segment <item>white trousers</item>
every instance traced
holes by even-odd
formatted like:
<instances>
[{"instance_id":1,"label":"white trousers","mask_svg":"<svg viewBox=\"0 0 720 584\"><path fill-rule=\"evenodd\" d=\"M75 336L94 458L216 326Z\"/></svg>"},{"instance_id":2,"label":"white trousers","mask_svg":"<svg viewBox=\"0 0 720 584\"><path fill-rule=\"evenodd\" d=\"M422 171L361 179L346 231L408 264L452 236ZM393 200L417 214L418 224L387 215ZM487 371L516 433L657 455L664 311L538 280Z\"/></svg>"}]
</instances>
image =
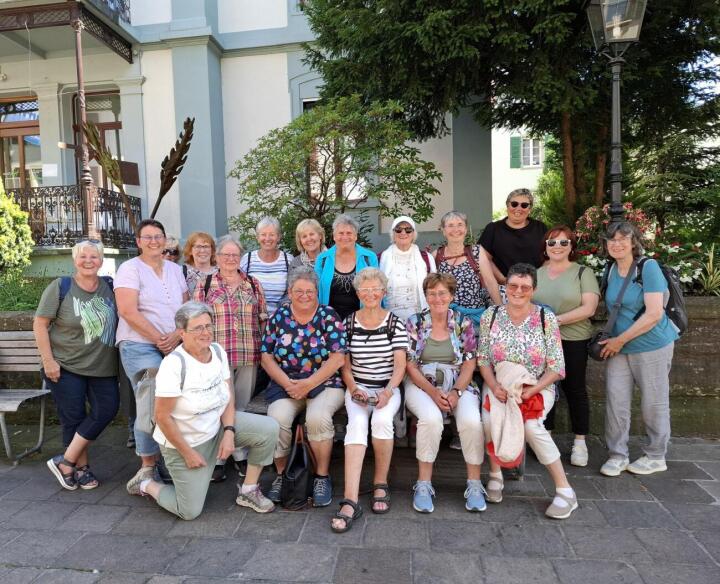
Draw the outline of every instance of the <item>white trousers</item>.
<instances>
[{"instance_id":1,"label":"white trousers","mask_svg":"<svg viewBox=\"0 0 720 584\"><path fill-rule=\"evenodd\" d=\"M364 406L353 401L349 390L345 394L345 405L348 417L348 421L344 443L346 446L355 444L367 446L367 437L369 427L373 439L394 439L393 419L400 407L401 399L399 388L394 388L392 397L384 407L379 409L374 406Z\"/></svg>"}]
</instances>

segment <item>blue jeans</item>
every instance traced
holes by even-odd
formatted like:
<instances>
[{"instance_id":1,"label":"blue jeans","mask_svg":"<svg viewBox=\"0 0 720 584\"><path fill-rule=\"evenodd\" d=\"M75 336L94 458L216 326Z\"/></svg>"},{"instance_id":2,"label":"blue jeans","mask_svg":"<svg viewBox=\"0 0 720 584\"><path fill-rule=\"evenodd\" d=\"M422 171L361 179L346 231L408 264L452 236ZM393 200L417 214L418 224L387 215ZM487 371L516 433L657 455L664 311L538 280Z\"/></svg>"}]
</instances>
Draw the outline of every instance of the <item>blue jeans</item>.
<instances>
[{"instance_id":1,"label":"blue jeans","mask_svg":"<svg viewBox=\"0 0 720 584\"><path fill-rule=\"evenodd\" d=\"M42 374L55 402L62 427L63 445L68 447L76 433L86 440L94 441L114 418L119 408L119 395L117 377L95 377L79 375L61 368L59 380L55 383ZM89 413L86 408L86 402L89 406Z\"/></svg>"},{"instance_id":2,"label":"blue jeans","mask_svg":"<svg viewBox=\"0 0 720 584\"><path fill-rule=\"evenodd\" d=\"M131 341L122 341L119 346L121 360L134 392L138 390L133 380L137 374L144 369L153 368L159 368L161 362L164 356L156 346L148 343L142 343ZM136 454L139 456L153 456L160 453L159 445L155 441L150 434L134 429L134 433L136 442Z\"/></svg>"}]
</instances>

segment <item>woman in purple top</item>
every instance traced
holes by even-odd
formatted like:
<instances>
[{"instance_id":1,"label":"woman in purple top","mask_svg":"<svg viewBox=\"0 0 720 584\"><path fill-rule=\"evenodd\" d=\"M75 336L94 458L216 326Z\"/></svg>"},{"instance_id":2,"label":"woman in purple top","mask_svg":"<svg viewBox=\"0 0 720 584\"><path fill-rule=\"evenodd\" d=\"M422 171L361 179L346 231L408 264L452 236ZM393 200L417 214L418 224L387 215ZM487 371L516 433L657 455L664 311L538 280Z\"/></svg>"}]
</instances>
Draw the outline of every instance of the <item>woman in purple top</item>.
<instances>
[{"instance_id":1,"label":"woman in purple top","mask_svg":"<svg viewBox=\"0 0 720 584\"><path fill-rule=\"evenodd\" d=\"M122 364L133 387L133 391L137 391L137 375L145 369L158 368L164 356L174 350L181 340L180 332L175 325L175 314L182 304L188 300L188 288L180 266L162 258L166 237L163 225L156 220L148 219L140 222L137 228L136 242L141 255L122 264L118 270L115 280L115 294L119 317L119 323L116 338L119 347ZM135 429L136 453L142 458L142 465L138 473L152 479L159 459L159 447L150 434ZM161 463L158 468L161 478L170 479Z\"/></svg>"}]
</instances>

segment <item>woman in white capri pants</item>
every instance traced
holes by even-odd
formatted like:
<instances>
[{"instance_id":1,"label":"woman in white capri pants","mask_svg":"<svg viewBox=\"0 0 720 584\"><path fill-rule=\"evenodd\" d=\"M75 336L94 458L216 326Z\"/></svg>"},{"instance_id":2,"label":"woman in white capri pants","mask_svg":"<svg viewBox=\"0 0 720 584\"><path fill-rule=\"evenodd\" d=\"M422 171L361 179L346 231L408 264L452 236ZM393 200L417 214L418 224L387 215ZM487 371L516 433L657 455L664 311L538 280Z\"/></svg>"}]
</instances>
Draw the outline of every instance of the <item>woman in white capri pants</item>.
<instances>
[{"instance_id":1,"label":"woman in white capri pants","mask_svg":"<svg viewBox=\"0 0 720 584\"><path fill-rule=\"evenodd\" d=\"M431 482L434 462L439 449L445 417L451 413L455 417L468 475L465 497L467 511L483 511L486 507L483 488L480 478L480 467L483 461L484 446L480 412L479 391L471 380L476 363L475 354L477 344L472 321L449 308L458 284L451 274L429 274L424 281L423 288L429 309L410 317L406 324L409 344L405 398L408 409L417 417L416 453L419 469L418 479L414 486L413 508L418 512L429 513L434 510L433 501L435 493Z\"/></svg>"},{"instance_id":2,"label":"woman in white capri pants","mask_svg":"<svg viewBox=\"0 0 720 584\"><path fill-rule=\"evenodd\" d=\"M382 514L389 511L390 499L388 476L394 442L393 418L401 406L400 384L404 376L406 363L407 337L404 324L397 316L380 306L387 289L387 278L378 268L364 268L354 278L354 286L363 307L345 319L345 328L349 351L346 356L342 374L346 387L345 400L348 422L345 440L345 481L344 498L340 503L340 509L331 522L332 530L339 533L347 531L355 520L363 514L358 502L361 471L367 445L368 428L371 432L375 463L371 508L374 513Z\"/></svg>"}]
</instances>

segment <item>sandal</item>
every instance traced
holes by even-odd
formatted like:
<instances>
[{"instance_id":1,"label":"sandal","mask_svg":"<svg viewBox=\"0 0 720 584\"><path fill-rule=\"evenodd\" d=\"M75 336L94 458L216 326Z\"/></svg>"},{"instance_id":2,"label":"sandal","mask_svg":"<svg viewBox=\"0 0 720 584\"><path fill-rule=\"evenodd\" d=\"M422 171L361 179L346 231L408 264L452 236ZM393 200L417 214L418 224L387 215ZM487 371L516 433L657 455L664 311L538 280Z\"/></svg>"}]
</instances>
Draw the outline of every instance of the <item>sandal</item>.
<instances>
[{"instance_id":1,"label":"sandal","mask_svg":"<svg viewBox=\"0 0 720 584\"><path fill-rule=\"evenodd\" d=\"M85 490L89 490L97 488L100 484L98 480L92 472L89 467L89 465L85 465L77 468L76 479L78 484L81 489Z\"/></svg>"},{"instance_id":2,"label":"sandal","mask_svg":"<svg viewBox=\"0 0 720 584\"><path fill-rule=\"evenodd\" d=\"M56 478L64 489L72 491L77 490L78 486L78 483L75 476L76 469L76 465L66 460L63 455L57 455L48 460L46 464L52 473ZM64 474L60 468L60 463L71 468L71 471Z\"/></svg>"},{"instance_id":3,"label":"sandal","mask_svg":"<svg viewBox=\"0 0 720 584\"><path fill-rule=\"evenodd\" d=\"M340 508L341 510L343 506L347 505L353 508L353 515L350 516L343 514L339 511L334 515L333 519L339 519L344 521L344 527L340 528L336 527L331 521L331 528L334 533L343 533L348 531L351 527L353 522L361 517L364 512L357 502L348 499L344 499L339 502Z\"/></svg>"},{"instance_id":4,"label":"sandal","mask_svg":"<svg viewBox=\"0 0 720 584\"><path fill-rule=\"evenodd\" d=\"M371 509L373 513L378 514L384 514L390 511L390 492L389 485L380 483L373 485L373 495L371 495ZM375 490L383 490L386 495L378 497L374 495ZM375 506L378 503L385 503L386 507L387 508L378 510Z\"/></svg>"}]
</instances>

